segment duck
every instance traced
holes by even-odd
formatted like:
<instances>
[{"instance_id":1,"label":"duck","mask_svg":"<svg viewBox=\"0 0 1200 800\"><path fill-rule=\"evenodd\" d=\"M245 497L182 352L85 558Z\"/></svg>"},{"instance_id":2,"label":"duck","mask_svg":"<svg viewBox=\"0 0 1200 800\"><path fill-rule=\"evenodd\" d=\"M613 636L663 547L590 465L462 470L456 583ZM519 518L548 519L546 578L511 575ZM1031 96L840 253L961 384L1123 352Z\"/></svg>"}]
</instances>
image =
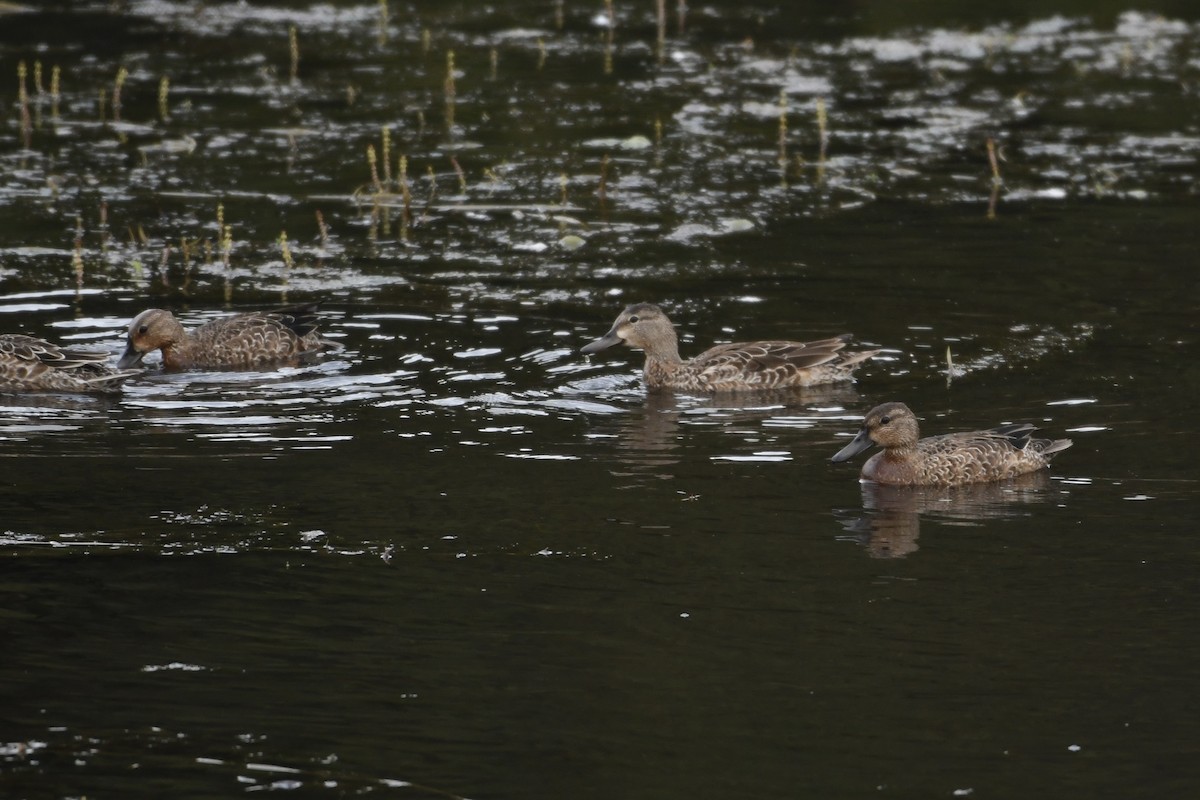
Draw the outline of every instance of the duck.
<instances>
[{"instance_id":1,"label":"duck","mask_svg":"<svg viewBox=\"0 0 1200 800\"><path fill-rule=\"evenodd\" d=\"M956 486L1005 480L1046 468L1055 454L1073 446L1070 439L1043 439L1032 436L1036 428L1028 423L1006 424L989 429L920 438L917 418L910 408L902 402L887 402L868 411L860 430L853 440L831 458L832 462L843 462L877 444L884 449L867 460L861 471L861 478L881 484L897 486Z\"/></svg>"},{"instance_id":2,"label":"duck","mask_svg":"<svg viewBox=\"0 0 1200 800\"><path fill-rule=\"evenodd\" d=\"M36 337L20 334L0 334L0 392L11 393L54 392L85 393L111 393L119 391L126 380L142 373L141 369L114 368L105 363L111 355L106 352L66 348Z\"/></svg>"},{"instance_id":3,"label":"duck","mask_svg":"<svg viewBox=\"0 0 1200 800\"><path fill-rule=\"evenodd\" d=\"M336 348L336 343L322 338L318 332L317 302L267 311L241 313L207 322L189 333L170 311L154 308L143 311L132 320L128 328L127 346L117 365L121 369L140 365L145 354L161 349L163 368L169 370L195 370L229 368L245 368L296 363L324 350Z\"/></svg>"},{"instance_id":4,"label":"duck","mask_svg":"<svg viewBox=\"0 0 1200 800\"><path fill-rule=\"evenodd\" d=\"M605 335L580 349L583 354L593 354L620 343L645 351L644 377L648 391L675 391L708 393L805 387L851 381L858 366L881 351L875 350L846 353L841 352L851 338L850 334L808 342L782 341L758 341L717 345L687 360L681 359L675 327L660 306L649 303L637 303L624 308Z\"/></svg>"}]
</instances>

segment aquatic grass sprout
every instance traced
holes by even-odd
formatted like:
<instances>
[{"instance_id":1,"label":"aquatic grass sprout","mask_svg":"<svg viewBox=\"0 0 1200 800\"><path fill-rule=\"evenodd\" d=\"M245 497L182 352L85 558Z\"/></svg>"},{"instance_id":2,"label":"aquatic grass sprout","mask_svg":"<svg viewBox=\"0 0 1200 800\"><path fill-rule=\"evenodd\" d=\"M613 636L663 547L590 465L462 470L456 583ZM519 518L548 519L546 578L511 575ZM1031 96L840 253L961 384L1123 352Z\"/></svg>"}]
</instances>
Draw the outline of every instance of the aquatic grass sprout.
<instances>
[{"instance_id":1,"label":"aquatic grass sprout","mask_svg":"<svg viewBox=\"0 0 1200 800\"><path fill-rule=\"evenodd\" d=\"M389 14L386 6L245 9L234 4L187 9L168 3L131 6L130 13L198 42L235 33L275 54L286 30L289 65L275 68L267 55L208 50L204 64L188 65L173 52L131 52L69 65L69 91L61 64L50 72L32 49L18 69L19 131L26 155L0 153L11 177L0 191L0 214L14 214L23 198L49 193L54 203L34 209L44 245L69 250L53 233L59 213L96 220L95 187L130 245L153 247L138 260L159 262L164 241L201 240L202 205L258 182L239 201L239 241L259 251L272 247L282 213L295 237L327 241L331 221L344 233L340 246L406 258L453 249L484 268L508 241L556 243L562 236L535 217L495 212L559 204L587 223L605 223L605 253L621 260L674 231L719 230L724 221L817 217L857 210L882 198L964 205L994 219L1020 204L1091 197L1137 203L1195 186L1188 167L1200 156L1195 114L1159 111L1142 100L1147 90L1174 92L1199 33L1192 23L1130 12L1104 30L1083 19L1057 17L978 29L927 28L825 39L787 38L765 25L750 39L692 34L713 21L700 14L687 26L685 8L663 38L664 3L633 10L617 3L593 11L561 4L540 17L489 28L494 10L477 9L470 27L432 12L416 20ZM130 106L129 87L148 74L159 76L156 106ZM138 205L148 193L165 203L165 213L152 220ZM363 152L338 144L370 141L366 181L356 180ZM109 243L104 223L84 236L84 247ZM992 139L990 181L976 156ZM212 239L223 265L226 234L223 223ZM704 248L707 237L675 237L678 244ZM55 104L51 123L40 121L42 102ZM299 81L299 39L304 39L305 75ZM598 141L621 143L598 153L585 152ZM392 227L387 207L403 208ZM170 268L185 268L176 248ZM482 213L488 225L466 222Z\"/></svg>"}]
</instances>

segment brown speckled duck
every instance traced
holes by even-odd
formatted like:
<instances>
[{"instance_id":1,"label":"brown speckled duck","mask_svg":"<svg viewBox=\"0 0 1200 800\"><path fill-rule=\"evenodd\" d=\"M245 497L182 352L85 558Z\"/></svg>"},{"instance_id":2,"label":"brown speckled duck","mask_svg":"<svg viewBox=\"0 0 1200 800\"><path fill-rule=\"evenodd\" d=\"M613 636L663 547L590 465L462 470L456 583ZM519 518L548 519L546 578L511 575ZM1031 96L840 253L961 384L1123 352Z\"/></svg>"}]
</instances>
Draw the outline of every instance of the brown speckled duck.
<instances>
[{"instance_id":1,"label":"brown speckled duck","mask_svg":"<svg viewBox=\"0 0 1200 800\"><path fill-rule=\"evenodd\" d=\"M160 309L142 311L129 325L127 347L117 366L123 368L139 364L146 353L161 349L164 369L172 370L195 369L244 368L293 364L336 345L318 334L317 303L278 309L238 314L209 322L189 333L170 312Z\"/></svg>"},{"instance_id":2,"label":"brown speckled duck","mask_svg":"<svg viewBox=\"0 0 1200 800\"><path fill-rule=\"evenodd\" d=\"M718 392L806 387L853 380L853 371L863 362L877 354L878 350L847 353L840 352L851 338L849 334L811 342L773 341L746 342L718 345L688 360L680 359L675 328L660 307L642 302L625 308L606 335L582 348L581 352L591 354L620 343L645 351L645 378L648 390L674 390L711 393Z\"/></svg>"},{"instance_id":3,"label":"brown speckled duck","mask_svg":"<svg viewBox=\"0 0 1200 800\"><path fill-rule=\"evenodd\" d=\"M1030 424L1006 424L988 430L954 433L920 439L916 416L904 403L890 402L875 407L866 415L862 428L853 440L831 458L835 462L844 461L876 444L885 449L870 458L862 468L861 477L884 485L904 485L953 486L1009 479L1047 467L1053 455L1072 446L1070 439L1049 440L1031 437L1035 427Z\"/></svg>"},{"instance_id":4,"label":"brown speckled duck","mask_svg":"<svg viewBox=\"0 0 1200 800\"><path fill-rule=\"evenodd\" d=\"M124 380L142 373L140 369L115 369L105 363L110 353L61 347L41 339L21 334L0 334L0 392L11 393L45 392L104 393L119 391Z\"/></svg>"}]
</instances>

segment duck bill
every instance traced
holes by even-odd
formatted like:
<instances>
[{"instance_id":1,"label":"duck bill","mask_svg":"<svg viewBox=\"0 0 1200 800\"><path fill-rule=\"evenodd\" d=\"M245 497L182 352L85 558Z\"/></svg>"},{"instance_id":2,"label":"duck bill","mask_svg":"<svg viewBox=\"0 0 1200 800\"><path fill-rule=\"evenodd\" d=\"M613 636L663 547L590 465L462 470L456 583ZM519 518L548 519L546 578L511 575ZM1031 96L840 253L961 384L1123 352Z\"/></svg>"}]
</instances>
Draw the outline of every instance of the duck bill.
<instances>
[{"instance_id":1,"label":"duck bill","mask_svg":"<svg viewBox=\"0 0 1200 800\"><path fill-rule=\"evenodd\" d=\"M144 354L136 350L132 344L129 344L125 351L117 363L117 369L127 369L137 367L141 367Z\"/></svg>"},{"instance_id":2,"label":"duck bill","mask_svg":"<svg viewBox=\"0 0 1200 800\"><path fill-rule=\"evenodd\" d=\"M830 459L833 462L841 462L849 459L871 447L873 444L866 429L861 429L855 438Z\"/></svg>"},{"instance_id":3,"label":"duck bill","mask_svg":"<svg viewBox=\"0 0 1200 800\"><path fill-rule=\"evenodd\" d=\"M592 354L608 348L620 343L622 340L617 334L616 330L614 327L602 337L588 344L581 348L580 352L586 354Z\"/></svg>"}]
</instances>

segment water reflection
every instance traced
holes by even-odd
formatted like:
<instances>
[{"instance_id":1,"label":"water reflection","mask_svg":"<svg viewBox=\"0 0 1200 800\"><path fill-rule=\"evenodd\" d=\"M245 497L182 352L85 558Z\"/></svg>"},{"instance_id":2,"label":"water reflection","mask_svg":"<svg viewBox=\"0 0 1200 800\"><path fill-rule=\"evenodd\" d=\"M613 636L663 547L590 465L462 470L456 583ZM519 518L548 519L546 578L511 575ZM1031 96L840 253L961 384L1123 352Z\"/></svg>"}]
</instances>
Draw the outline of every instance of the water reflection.
<instances>
[{"instance_id":1,"label":"water reflection","mask_svg":"<svg viewBox=\"0 0 1200 800\"><path fill-rule=\"evenodd\" d=\"M597 438L611 438L614 444L613 456L626 468L617 474L669 480L674 477L673 467L680 461L680 424L683 411L690 403L690 398L681 398L668 394L651 394L646 397L643 405L600 426L590 436Z\"/></svg>"},{"instance_id":2,"label":"water reflection","mask_svg":"<svg viewBox=\"0 0 1200 800\"><path fill-rule=\"evenodd\" d=\"M691 451L703 448L706 452L704 460L770 462L791 461L786 443L776 443L776 433L781 429L807 429L823 424L839 423L847 419L844 409L861 404L861 395L851 387L837 386L742 393L728 393L702 397L669 393L648 393L626 413L609 415L594 420L588 439L612 442L611 453L624 469L614 474L669 480L676 477L674 466L696 458ZM715 449L710 441L701 444L688 435L688 429L715 428L723 435ZM642 391L636 387L627 391L626 395Z\"/></svg>"},{"instance_id":3,"label":"water reflection","mask_svg":"<svg viewBox=\"0 0 1200 800\"><path fill-rule=\"evenodd\" d=\"M7 737L0 745L0 796L138 795L210 796L257 790L443 796L384 776L474 796L706 796L724 782L768 796L792 793L802 772L815 796L856 796L885 785L911 795L1029 796L1066 783L1082 794L1187 795L1155 773L1109 766L1193 763L1188 696L1198 655L1178 614L1194 607L1188 483L1172 507L1126 479L1188 476L1195 392L1194 227L1197 159L1196 12L1175 0L1153 15L1079 3L1000 4L704 3L662 44L651 3L616 2L617 28L590 24L601 5L532 0L492 3L136 3L83 0L4 16L0 36L14 123L0 141L0 316L7 330L117 349L116 333L146 304L219 312L330 297L348 351L309 369L266 373L146 374L117 399L44 397L0 399L4 577L0 589ZM827 528L830 487L850 493L849 474L822 469L834 439L883 394L991 424L1070 397L1095 403L1052 407L1056 426L1102 430L1106 448L1077 448L1071 468L1117 479L1070 487L1089 502L1060 514L1046 486L996 485L941 492L865 486ZM893 348L840 392L718 398L645 396L632 358L589 364L577 354L603 308L642 298L671 302L709 339L841 332ZM877 585L878 565L832 538L837 532L881 559L916 552L921 522L932 551L904 566L933 567L947 535L1013 532L1021 533L979 580ZM1061 560L1029 558L1048 539L1079 549L1104 537L1103 557L1074 560L1075 580L1061 582ZM630 727L617 698L649 698L647 724ZM131 69L118 121L111 98L121 66ZM298 75L289 75L289 27L300 40ZM1002 182L994 181L983 143L994 138ZM946 739L935 754L913 723ZM889 681L862 666L889 659ZM987 616L999 597L1014 613Z\"/></svg>"},{"instance_id":4,"label":"water reflection","mask_svg":"<svg viewBox=\"0 0 1200 800\"><path fill-rule=\"evenodd\" d=\"M1198 34L1194 23L1128 11L1111 30L1081 18L1050 16L1024 26L938 27L820 40L801 11L778 9L753 41L682 33L654 60L650 18L614 52L601 46L584 20L556 33L543 29L545 5L533 4L509 17L485 3L467 10L442 4L381 22L377 8L286 7L155 3L126 7L100 52L124 47L117 58L99 57L91 24L62 25L56 13L31 13L5 26L10 51L34 72L23 80L24 147L0 154L11 175L0 187L0 210L22 241L0 241L1 269L58 264L76 255L78 288L90 291L101 273L139 284L151 264L163 286L204 293L228 286L313 292L343 289L372 292L437 278L447 293L472 300L546 292L540 281L574 271L588 254L637 255L602 267L609 275L638 275L650 244L688 257L656 268L690 275L696 252L752 239L764 220L842 212L896 197L977 207L1003 219L1029 203L1059 204L1080 197L1142 202L1174 193L1199 147L1188 115L1146 112L1176 106L1179 69ZM119 63L143 64L131 78L120 120L115 100L96 106L97 94L108 96ZM277 40L287 25L300 33L300 74L287 79ZM162 52L124 29L131 20L179 38L179 47ZM237 241L223 258L210 226L222 197ZM252 69L209 44L230 29L245 37ZM262 212L273 205L285 213L296 264L278 257L279 214ZM151 226L139 199L149 190L165 214ZM737 11L710 11L710 24L738 30ZM620 83L616 92L595 68L603 51ZM988 178L984 139L992 139L1001 165ZM44 41L68 26L79 38L49 47ZM379 160L372 179L362 153L369 140ZM64 247L63 222L77 227L76 251ZM154 116L154 75L169 77ZM60 91L40 75L57 68L64 74ZM1088 123L1117 126L1110 136L1094 137ZM382 29L390 33L377 47L363 47ZM448 99L446 77L459 78ZM63 52L91 53L81 62ZM549 49L554 69L541 69Z\"/></svg>"},{"instance_id":5,"label":"water reflection","mask_svg":"<svg viewBox=\"0 0 1200 800\"><path fill-rule=\"evenodd\" d=\"M922 517L945 525L976 526L987 520L1013 518L1031 513L1030 506L1045 502L1051 498L1049 472L1043 469L1006 482L957 487L913 487L887 486L871 482L862 482L863 509L834 509L834 515L848 535L840 537L861 543L872 558L901 558L917 551Z\"/></svg>"}]
</instances>

